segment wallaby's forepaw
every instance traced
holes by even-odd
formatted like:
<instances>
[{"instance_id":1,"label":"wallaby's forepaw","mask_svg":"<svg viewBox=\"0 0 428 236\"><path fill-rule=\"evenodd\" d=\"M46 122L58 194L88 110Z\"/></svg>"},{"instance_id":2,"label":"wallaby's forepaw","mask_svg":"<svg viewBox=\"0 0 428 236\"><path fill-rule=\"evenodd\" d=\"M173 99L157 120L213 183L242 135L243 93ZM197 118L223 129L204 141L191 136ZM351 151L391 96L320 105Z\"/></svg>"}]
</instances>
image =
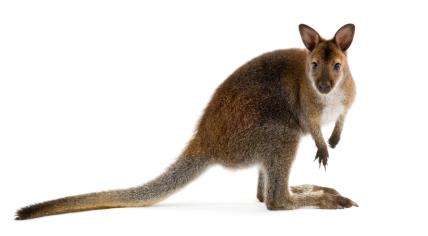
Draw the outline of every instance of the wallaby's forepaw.
<instances>
[{"instance_id":1,"label":"wallaby's forepaw","mask_svg":"<svg viewBox=\"0 0 428 236\"><path fill-rule=\"evenodd\" d=\"M319 165L320 168L322 163L325 169L326 169L327 164L329 155L328 152L327 147L323 148L318 148L314 162L315 161L318 159Z\"/></svg>"},{"instance_id":2,"label":"wallaby's forepaw","mask_svg":"<svg viewBox=\"0 0 428 236\"><path fill-rule=\"evenodd\" d=\"M333 134L329 139L328 141L329 145L331 148L335 148L339 142L340 141L340 137L339 135L335 135Z\"/></svg>"}]
</instances>

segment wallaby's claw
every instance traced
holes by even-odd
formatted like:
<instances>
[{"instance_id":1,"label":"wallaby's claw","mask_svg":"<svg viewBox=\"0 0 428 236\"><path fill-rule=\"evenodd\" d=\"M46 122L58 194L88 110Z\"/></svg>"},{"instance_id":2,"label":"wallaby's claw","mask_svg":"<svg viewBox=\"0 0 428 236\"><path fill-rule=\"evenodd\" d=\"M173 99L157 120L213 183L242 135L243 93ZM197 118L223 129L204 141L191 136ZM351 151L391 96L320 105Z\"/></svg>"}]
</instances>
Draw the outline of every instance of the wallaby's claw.
<instances>
[{"instance_id":1,"label":"wallaby's claw","mask_svg":"<svg viewBox=\"0 0 428 236\"><path fill-rule=\"evenodd\" d=\"M323 164L324 168L326 169L327 164L328 160L328 152L326 148L319 148L316 154L316 156L314 161L318 159L319 164L319 168L321 168L321 164Z\"/></svg>"}]
</instances>

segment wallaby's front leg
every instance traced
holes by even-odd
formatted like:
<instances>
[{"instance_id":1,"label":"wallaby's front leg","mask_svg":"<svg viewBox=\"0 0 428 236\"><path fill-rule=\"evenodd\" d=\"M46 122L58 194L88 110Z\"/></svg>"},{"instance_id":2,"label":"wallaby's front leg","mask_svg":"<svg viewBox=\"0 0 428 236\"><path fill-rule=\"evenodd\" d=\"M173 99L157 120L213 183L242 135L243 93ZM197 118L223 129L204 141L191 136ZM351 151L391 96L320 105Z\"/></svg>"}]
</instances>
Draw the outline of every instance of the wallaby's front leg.
<instances>
[{"instance_id":1,"label":"wallaby's front leg","mask_svg":"<svg viewBox=\"0 0 428 236\"><path fill-rule=\"evenodd\" d=\"M310 133L318 149L315 158L315 160L319 159L319 164L321 167L321 162L324 166L325 169L326 167L329 155L327 145L324 140L321 129L319 119L315 119L310 121L309 126Z\"/></svg>"},{"instance_id":2,"label":"wallaby's front leg","mask_svg":"<svg viewBox=\"0 0 428 236\"><path fill-rule=\"evenodd\" d=\"M340 115L337 121L336 121L334 129L328 141L331 148L335 148L338 143L340 139L344 123L345 119L345 114L341 114L343 115Z\"/></svg>"}]
</instances>

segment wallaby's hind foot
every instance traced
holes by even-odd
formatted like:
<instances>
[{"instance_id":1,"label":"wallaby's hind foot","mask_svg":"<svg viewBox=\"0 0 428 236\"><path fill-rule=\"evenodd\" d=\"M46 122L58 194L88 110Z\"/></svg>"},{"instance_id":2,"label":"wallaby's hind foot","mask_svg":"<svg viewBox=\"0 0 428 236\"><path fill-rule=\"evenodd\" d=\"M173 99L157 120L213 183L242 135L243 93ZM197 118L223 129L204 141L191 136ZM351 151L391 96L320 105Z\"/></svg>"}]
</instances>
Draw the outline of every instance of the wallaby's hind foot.
<instances>
[{"instance_id":1,"label":"wallaby's hind foot","mask_svg":"<svg viewBox=\"0 0 428 236\"><path fill-rule=\"evenodd\" d=\"M359 205L350 199L343 196L336 190L332 188L314 185L302 185L298 186L292 186L291 189L293 193L297 200L302 202L302 199L311 200L311 203L316 203L311 207L316 207L322 209L336 209L349 208L353 206L359 207L357 206Z\"/></svg>"},{"instance_id":2,"label":"wallaby's hind foot","mask_svg":"<svg viewBox=\"0 0 428 236\"><path fill-rule=\"evenodd\" d=\"M293 194L307 194L313 192L323 191L324 193L341 196L339 192L333 188L306 184L304 185L291 186L290 189ZM263 178L260 173L259 178L257 194L257 198L260 202L264 202L264 185Z\"/></svg>"},{"instance_id":3,"label":"wallaby's hind foot","mask_svg":"<svg viewBox=\"0 0 428 236\"><path fill-rule=\"evenodd\" d=\"M304 185L291 186L290 189L293 194L306 194L312 192L322 191L325 193L327 193L335 195L341 195L338 191L333 188L326 187L306 184ZM257 198L260 202L264 203L264 192L265 190L263 177L261 173L260 172L259 177L257 191Z\"/></svg>"},{"instance_id":4,"label":"wallaby's hind foot","mask_svg":"<svg viewBox=\"0 0 428 236\"><path fill-rule=\"evenodd\" d=\"M291 186L290 189L293 194L308 194L306 193L321 191L321 190L325 193L327 193L335 195L341 195L338 191L333 188L325 187L322 186L305 184L306 185L301 185ZM258 179L257 194L257 198L260 202L264 203L265 193L265 177L261 169L259 172Z\"/></svg>"},{"instance_id":5,"label":"wallaby's hind foot","mask_svg":"<svg viewBox=\"0 0 428 236\"><path fill-rule=\"evenodd\" d=\"M340 195L340 193L336 190L333 188L314 185L304 184L306 185L303 185L291 186L290 190L291 190L293 194L300 194L313 192L322 191L325 193L327 193L335 195Z\"/></svg>"},{"instance_id":6,"label":"wallaby's hind foot","mask_svg":"<svg viewBox=\"0 0 428 236\"><path fill-rule=\"evenodd\" d=\"M276 204L266 203L268 210L288 210L302 208L306 207L310 207L322 209L341 209L353 207L353 206L358 207L358 204L350 199L339 194L339 192L332 188L319 186L315 185L301 185L297 186L293 186L290 188L292 193L287 201L285 201L281 204Z\"/></svg>"},{"instance_id":7,"label":"wallaby's hind foot","mask_svg":"<svg viewBox=\"0 0 428 236\"><path fill-rule=\"evenodd\" d=\"M346 197L340 195L332 194L324 192L321 197L320 196L319 203L314 207L317 207L321 209L339 209L350 208L354 206L358 208L358 204Z\"/></svg>"}]
</instances>

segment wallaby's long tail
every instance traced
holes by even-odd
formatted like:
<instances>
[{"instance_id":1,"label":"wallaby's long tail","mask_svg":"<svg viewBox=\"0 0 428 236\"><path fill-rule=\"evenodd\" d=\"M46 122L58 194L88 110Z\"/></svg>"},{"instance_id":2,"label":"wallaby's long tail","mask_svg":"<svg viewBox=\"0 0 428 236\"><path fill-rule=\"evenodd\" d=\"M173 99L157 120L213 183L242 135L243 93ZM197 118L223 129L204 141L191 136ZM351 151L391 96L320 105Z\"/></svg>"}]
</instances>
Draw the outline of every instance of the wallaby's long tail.
<instances>
[{"instance_id":1,"label":"wallaby's long tail","mask_svg":"<svg viewBox=\"0 0 428 236\"><path fill-rule=\"evenodd\" d=\"M46 216L73 212L84 211L99 209L129 207L140 207L152 205L166 198L176 191L183 187L188 183L197 177L205 170L208 165L206 159L192 158L179 158L176 162L169 167L165 172L155 179L141 186L132 188L92 193L67 197L40 203L24 207L17 211L16 216L16 220L22 220Z\"/></svg>"}]
</instances>

